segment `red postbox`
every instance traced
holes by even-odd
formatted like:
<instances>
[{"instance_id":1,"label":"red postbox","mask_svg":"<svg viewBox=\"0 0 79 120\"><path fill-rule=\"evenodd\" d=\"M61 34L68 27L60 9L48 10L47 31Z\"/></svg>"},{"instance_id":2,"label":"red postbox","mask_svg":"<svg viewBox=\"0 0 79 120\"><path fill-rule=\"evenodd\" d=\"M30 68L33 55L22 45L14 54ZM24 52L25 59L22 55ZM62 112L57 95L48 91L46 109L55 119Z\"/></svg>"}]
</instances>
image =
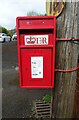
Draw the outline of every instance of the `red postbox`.
<instances>
[{"instance_id":1,"label":"red postbox","mask_svg":"<svg viewBox=\"0 0 79 120\"><path fill-rule=\"evenodd\" d=\"M20 84L21 88L53 88L54 86L54 81L55 63L55 52L56 34L56 18L51 16L31 16L29 17L17 17L16 22L17 29L18 53L19 68L20 74Z\"/></svg>"}]
</instances>

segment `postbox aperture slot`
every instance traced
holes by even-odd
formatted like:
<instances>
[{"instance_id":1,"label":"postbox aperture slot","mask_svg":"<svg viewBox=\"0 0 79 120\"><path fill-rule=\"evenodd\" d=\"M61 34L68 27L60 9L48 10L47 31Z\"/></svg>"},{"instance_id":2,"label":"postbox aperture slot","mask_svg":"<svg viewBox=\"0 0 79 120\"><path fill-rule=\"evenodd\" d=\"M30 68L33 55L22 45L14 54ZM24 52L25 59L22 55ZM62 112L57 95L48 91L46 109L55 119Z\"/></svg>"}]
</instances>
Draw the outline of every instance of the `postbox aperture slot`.
<instances>
[{"instance_id":1,"label":"postbox aperture slot","mask_svg":"<svg viewBox=\"0 0 79 120\"><path fill-rule=\"evenodd\" d=\"M49 29L49 30L45 30L43 31L41 30L40 32L39 30L32 30L32 31L28 31L26 30L26 31L22 31L22 30L20 31L20 45L48 45L48 44L53 44L54 41L53 40L54 37L52 33L54 31ZM26 41L28 40L28 42L31 42L31 43L27 44L27 42ZM24 39L26 38L27 40ZM27 37L29 38L27 39ZM35 43L34 41L36 41ZM33 41L34 43L32 43ZM34 40L35 39L35 40ZM41 39L41 40L40 39ZM52 40L51 40L52 39Z\"/></svg>"},{"instance_id":2,"label":"postbox aperture slot","mask_svg":"<svg viewBox=\"0 0 79 120\"><path fill-rule=\"evenodd\" d=\"M24 29L25 30L20 29L19 32L20 36L22 34L50 34L51 32L51 35L54 31L54 29L39 29L41 30L37 29L31 29L33 30L28 29L30 30Z\"/></svg>"}]
</instances>

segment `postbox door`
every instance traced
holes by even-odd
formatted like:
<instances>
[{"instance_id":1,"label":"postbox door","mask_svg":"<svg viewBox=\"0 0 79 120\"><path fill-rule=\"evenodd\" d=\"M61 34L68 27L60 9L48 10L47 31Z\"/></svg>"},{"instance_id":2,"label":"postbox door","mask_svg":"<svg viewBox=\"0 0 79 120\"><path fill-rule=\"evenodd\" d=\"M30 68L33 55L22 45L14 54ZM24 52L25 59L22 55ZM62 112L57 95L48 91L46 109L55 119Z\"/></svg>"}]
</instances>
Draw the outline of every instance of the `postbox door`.
<instances>
[{"instance_id":1,"label":"postbox door","mask_svg":"<svg viewBox=\"0 0 79 120\"><path fill-rule=\"evenodd\" d=\"M50 86L54 87L53 86L54 79L52 82L52 72L51 74L52 68L52 61L53 63L52 59L53 60L52 56L53 58L52 54L53 50L52 48L46 48L32 49L34 48L30 49L29 48L25 49L21 49L21 86L32 87L43 87L45 86L46 88Z\"/></svg>"}]
</instances>

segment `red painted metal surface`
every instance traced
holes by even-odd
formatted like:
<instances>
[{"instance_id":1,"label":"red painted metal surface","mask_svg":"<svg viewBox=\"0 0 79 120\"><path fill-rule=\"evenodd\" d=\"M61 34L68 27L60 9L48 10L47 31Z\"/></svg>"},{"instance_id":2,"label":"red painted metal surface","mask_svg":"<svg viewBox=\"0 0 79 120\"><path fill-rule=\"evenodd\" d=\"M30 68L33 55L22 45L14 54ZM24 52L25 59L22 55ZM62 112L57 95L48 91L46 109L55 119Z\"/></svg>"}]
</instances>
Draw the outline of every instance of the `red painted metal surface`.
<instances>
[{"instance_id":1,"label":"red painted metal surface","mask_svg":"<svg viewBox=\"0 0 79 120\"><path fill-rule=\"evenodd\" d=\"M33 17L17 17L16 22L17 29L18 43L18 61L19 65L20 79L20 84L21 88L54 88L54 81L55 63L55 53L56 35L56 18L51 16L35 16Z\"/></svg>"},{"instance_id":2,"label":"red painted metal surface","mask_svg":"<svg viewBox=\"0 0 79 120\"><path fill-rule=\"evenodd\" d=\"M73 38L56 38L56 42L61 41L71 41L72 43L72 40L75 44L74 40L75 41L79 41L79 38L75 38L71 37ZM59 69L55 69L55 72L73 72L78 70L79 68L79 64L78 67L74 68L70 70L65 70ZM79 44L79 43L75 43L77 44Z\"/></svg>"},{"instance_id":3,"label":"red painted metal surface","mask_svg":"<svg viewBox=\"0 0 79 120\"><path fill-rule=\"evenodd\" d=\"M55 69L55 72L73 72L78 70L79 68L79 66L70 70L65 70L59 69Z\"/></svg>"},{"instance_id":4,"label":"red painted metal surface","mask_svg":"<svg viewBox=\"0 0 79 120\"><path fill-rule=\"evenodd\" d=\"M69 41L74 40L75 41L79 41L79 38L56 38L56 41Z\"/></svg>"}]
</instances>

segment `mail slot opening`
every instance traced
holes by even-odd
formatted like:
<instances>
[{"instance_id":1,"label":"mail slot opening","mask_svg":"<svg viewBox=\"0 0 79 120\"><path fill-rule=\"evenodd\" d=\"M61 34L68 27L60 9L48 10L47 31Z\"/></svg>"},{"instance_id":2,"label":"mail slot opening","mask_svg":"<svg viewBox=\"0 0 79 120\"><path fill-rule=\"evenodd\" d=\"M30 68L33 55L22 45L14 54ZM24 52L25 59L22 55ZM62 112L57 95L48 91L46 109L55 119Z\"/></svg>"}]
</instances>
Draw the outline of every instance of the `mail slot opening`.
<instances>
[{"instance_id":1,"label":"mail slot opening","mask_svg":"<svg viewBox=\"0 0 79 120\"><path fill-rule=\"evenodd\" d=\"M43 44L44 45L45 44L45 45L51 44L51 41L53 43L53 39L52 38L54 38L54 35L52 33L54 33L54 30L53 29L50 29L48 30L46 29L46 30L20 30L19 33L20 34L20 43L21 45L33 45L35 43L40 45L41 44L41 45ZM49 41L47 39L49 39ZM43 43L45 43L43 44ZM52 40L51 39L52 39ZM48 42L47 41L48 41ZM30 43L31 43L31 44Z\"/></svg>"}]
</instances>

